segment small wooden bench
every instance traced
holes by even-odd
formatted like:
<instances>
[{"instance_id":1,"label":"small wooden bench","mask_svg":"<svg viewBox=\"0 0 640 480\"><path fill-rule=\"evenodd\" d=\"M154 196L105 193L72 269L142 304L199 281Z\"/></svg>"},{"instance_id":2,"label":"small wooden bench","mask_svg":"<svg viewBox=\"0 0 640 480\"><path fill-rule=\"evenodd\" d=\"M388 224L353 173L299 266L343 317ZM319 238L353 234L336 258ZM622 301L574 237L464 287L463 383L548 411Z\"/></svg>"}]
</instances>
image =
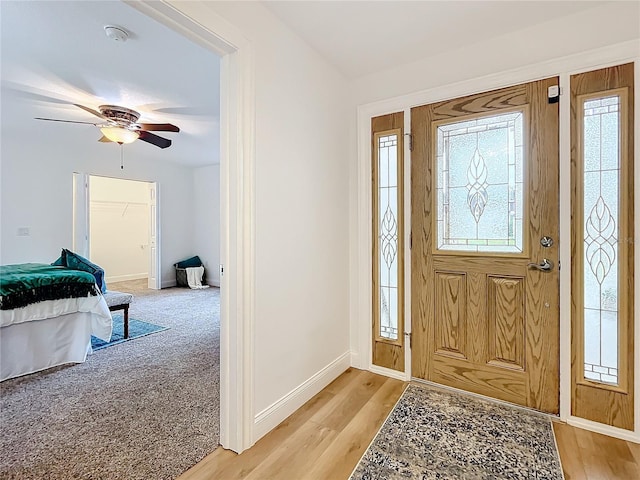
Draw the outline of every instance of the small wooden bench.
<instances>
[{"instance_id":1,"label":"small wooden bench","mask_svg":"<svg viewBox=\"0 0 640 480\"><path fill-rule=\"evenodd\" d=\"M115 291L108 291L103 295L110 311L124 310L124 320L123 324L124 328L124 339L128 338L129 334L129 305L133 299L133 294Z\"/></svg>"}]
</instances>

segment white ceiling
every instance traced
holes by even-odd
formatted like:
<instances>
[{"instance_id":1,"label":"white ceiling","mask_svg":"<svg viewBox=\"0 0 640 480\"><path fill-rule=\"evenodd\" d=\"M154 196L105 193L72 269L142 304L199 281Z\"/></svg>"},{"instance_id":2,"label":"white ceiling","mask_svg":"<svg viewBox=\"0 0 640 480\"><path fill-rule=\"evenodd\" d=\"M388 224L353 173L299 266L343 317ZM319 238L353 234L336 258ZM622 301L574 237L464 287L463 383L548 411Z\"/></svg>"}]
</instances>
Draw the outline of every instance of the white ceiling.
<instances>
[{"instance_id":1,"label":"white ceiling","mask_svg":"<svg viewBox=\"0 0 640 480\"><path fill-rule=\"evenodd\" d=\"M140 141L128 146L129 155L160 159L191 166L219 163L219 57L119 1L1 1L1 74L2 134L31 139L35 129L49 129L68 146L80 135L94 135L96 140L102 135L92 126L36 121L34 116L93 122L97 118L70 104L79 103L95 109L102 104L116 104L139 110L143 122L174 123L181 128L181 133L159 133L173 140L173 146L163 150ZM262 3L350 79L386 69L540 23L554 17L569 15L608 2L594 1L533 2L529 1L267 1ZM126 43L113 42L105 36L103 26L109 24L120 25L132 33ZM109 148L110 144L97 144L95 148Z\"/></svg>"},{"instance_id":2,"label":"white ceiling","mask_svg":"<svg viewBox=\"0 0 640 480\"><path fill-rule=\"evenodd\" d=\"M110 148L112 144L97 144L100 133L94 126L37 121L34 116L93 122L100 119L70 104L77 103L96 109L101 104L115 104L135 109L141 113L140 121L154 123L172 123L180 127L181 133L156 132L174 142L170 148L161 149L140 140L126 146L130 157L142 156L196 167L219 162L219 57L119 1L42 1L34 2L1 0L0 4L1 14L1 67L2 135L33 135L34 129L52 129L71 146L77 135L95 135L96 148ZM109 24L122 26L132 34L127 42L119 43L107 38L102 27Z\"/></svg>"},{"instance_id":3,"label":"white ceiling","mask_svg":"<svg viewBox=\"0 0 640 480\"><path fill-rule=\"evenodd\" d=\"M607 3L600 1L371 1L269 1L262 3L336 67L348 78L354 78L400 65L508 33L556 18L572 14Z\"/></svg>"}]
</instances>

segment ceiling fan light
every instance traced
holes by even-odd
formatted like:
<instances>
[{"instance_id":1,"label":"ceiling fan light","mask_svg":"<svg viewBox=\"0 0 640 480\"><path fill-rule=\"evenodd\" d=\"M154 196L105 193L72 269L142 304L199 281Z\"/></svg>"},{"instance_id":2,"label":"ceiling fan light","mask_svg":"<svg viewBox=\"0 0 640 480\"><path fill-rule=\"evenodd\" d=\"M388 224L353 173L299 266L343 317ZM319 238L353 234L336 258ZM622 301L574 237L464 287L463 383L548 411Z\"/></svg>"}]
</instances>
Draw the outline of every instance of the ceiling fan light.
<instances>
[{"instance_id":1,"label":"ceiling fan light","mask_svg":"<svg viewBox=\"0 0 640 480\"><path fill-rule=\"evenodd\" d=\"M119 127L101 127L100 129L104 136L110 140L117 143L124 144L128 144L133 142L139 138L139 132Z\"/></svg>"}]
</instances>

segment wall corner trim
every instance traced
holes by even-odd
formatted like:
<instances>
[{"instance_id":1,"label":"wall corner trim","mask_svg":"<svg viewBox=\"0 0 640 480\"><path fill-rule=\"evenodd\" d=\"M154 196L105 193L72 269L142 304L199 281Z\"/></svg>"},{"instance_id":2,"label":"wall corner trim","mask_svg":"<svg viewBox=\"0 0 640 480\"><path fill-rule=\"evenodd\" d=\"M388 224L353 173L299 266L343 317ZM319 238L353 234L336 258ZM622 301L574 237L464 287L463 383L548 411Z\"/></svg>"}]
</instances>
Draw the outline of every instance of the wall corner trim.
<instances>
[{"instance_id":1,"label":"wall corner trim","mask_svg":"<svg viewBox=\"0 0 640 480\"><path fill-rule=\"evenodd\" d=\"M350 362L351 367L361 369L363 369L363 367L360 362L361 362L359 353L355 351L352 350L350 353Z\"/></svg>"},{"instance_id":2,"label":"wall corner trim","mask_svg":"<svg viewBox=\"0 0 640 480\"><path fill-rule=\"evenodd\" d=\"M254 435L253 442L256 442L298 409L309 400L350 367L351 356L351 352L347 351L327 365L311 377L255 416L255 424L253 429Z\"/></svg>"}]
</instances>

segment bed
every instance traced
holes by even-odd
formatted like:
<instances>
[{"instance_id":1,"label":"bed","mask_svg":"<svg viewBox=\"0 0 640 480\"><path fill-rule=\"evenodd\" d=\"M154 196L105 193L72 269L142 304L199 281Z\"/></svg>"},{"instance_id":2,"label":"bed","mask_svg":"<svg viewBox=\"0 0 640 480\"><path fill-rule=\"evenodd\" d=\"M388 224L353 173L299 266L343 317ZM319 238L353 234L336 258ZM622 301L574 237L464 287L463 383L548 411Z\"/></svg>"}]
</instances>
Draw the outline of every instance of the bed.
<instances>
[{"instance_id":1,"label":"bed","mask_svg":"<svg viewBox=\"0 0 640 480\"><path fill-rule=\"evenodd\" d=\"M0 381L35 372L67 363L83 363L91 349L91 335L109 342L112 331L112 318L108 307L91 273L43 264L30 263L0 266Z\"/></svg>"}]
</instances>

